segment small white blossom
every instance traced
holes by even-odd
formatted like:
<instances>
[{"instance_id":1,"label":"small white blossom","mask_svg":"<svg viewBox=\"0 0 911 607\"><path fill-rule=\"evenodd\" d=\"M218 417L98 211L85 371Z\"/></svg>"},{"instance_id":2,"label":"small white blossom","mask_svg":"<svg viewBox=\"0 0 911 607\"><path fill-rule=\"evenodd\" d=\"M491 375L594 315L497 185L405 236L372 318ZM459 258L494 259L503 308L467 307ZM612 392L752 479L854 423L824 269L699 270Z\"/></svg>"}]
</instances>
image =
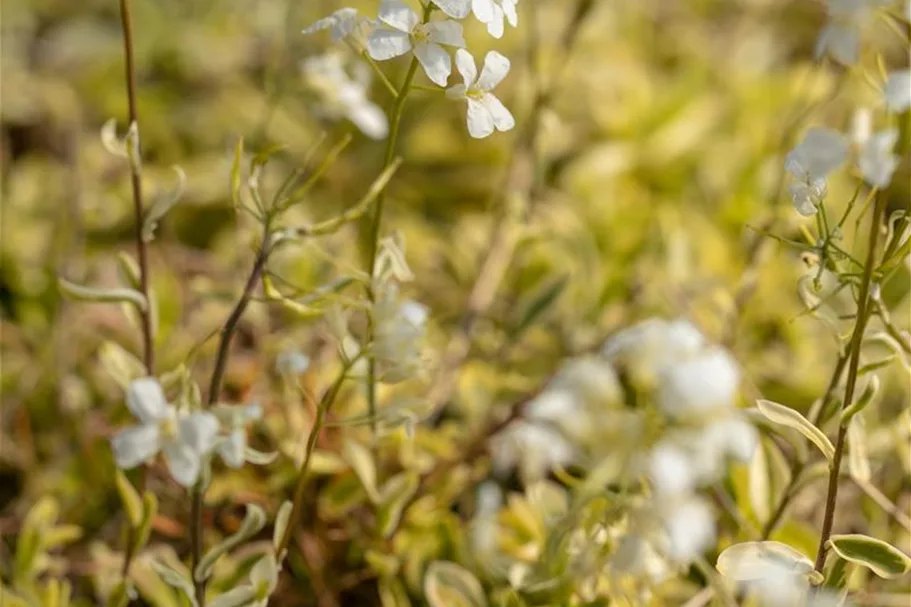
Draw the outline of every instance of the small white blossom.
<instances>
[{"instance_id":1,"label":"small white blossom","mask_svg":"<svg viewBox=\"0 0 911 607\"><path fill-rule=\"evenodd\" d=\"M397 383L417 376L423 367L422 346L428 314L428 307L411 300L401 300L398 287L394 282L381 285L372 311L374 327L372 348L381 380L387 383Z\"/></svg>"},{"instance_id":2,"label":"small white blossom","mask_svg":"<svg viewBox=\"0 0 911 607\"><path fill-rule=\"evenodd\" d=\"M911 105L911 70L906 69L892 72L888 77L884 86L883 96L886 106L890 112L898 114L907 111Z\"/></svg>"},{"instance_id":3,"label":"small white blossom","mask_svg":"<svg viewBox=\"0 0 911 607\"><path fill-rule=\"evenodd\" d=\"M456 65L465 83L448 88L446 95L452 99L463 99L467 101L467 123L470 136L477 138L483 138L492 134L494 130L503 131L511 130L515 125L515 120L512 114L491 91L506 77L510 69L510 62L506 57L495 51L488 52L482 70L479 76L474 58L467 50L459 49L456 53Z\"/></svg>"},{"instance_id":4,"label":"small white blossom","mask_svg":"<svg viewBox=\"0 0 911 607\"><path fill-rule=\"evenodd\" d=\"M818 58L825 54L829 54L834 59L844 65L851 65L857 62L859 54L861 31L870 18L874 9L878 6L888 4L892 0L830 0L827 8L828 22L820 33L816 43L815 53Z\"/></svg>"},{"instance_id":5,"label":"small white blossom","mask_svg":"<svg viewBox=\"0 0 911 607\"><path fill-rule=\"evenodd\" d=\"M660 372L668 366L696 355L706 342L698 329L686 320L667 321L662 319L650 319L617 332L608 339L602 347L601 353L604 358L634 377L636 382L648 387L654 384Z\"/></svg>"},{"instance_id":6,"label":"small white blossom","mask_svg":"<svg viewBox=\"0 0 911 607\"><path fill-rule=\"evenodd\" d=\"M895 128L873 134L861 147L858 157L858 167L864 180L870 185L879 189L885 189L892 180L892 176L898 165L899 157L893 152L898 138L898 132Z\"/></svg>"},{"instance_id":7,"label":"small white blossom","mask_svg":"<svg viewBox=\"0 0 911 607\"><path fill-rule=\"evenodd\" d=\"M215 412L223 420L228 432L217 445L217 451L227 466L234 468L240 468L246 462L247 438L247 426L252 422L262 418L262 409L257 403L245 406L220 406Z\"/></svg>"},{"instance_id":8,"label":"small white blossom","mask_svg":"<svg viewBox=\"0 0 911 607\"><path fill-rule=\"evenodd\" d=\"M386 27L380 27L371 33L367 43L367 50L372 58L379 61L391 59L413 51L429 79L440 86L445 86L452 70L451 59L448 53L441 45L446 45L461 48L465 46L461 25L455 21L449 20L421 23L419 16L399 0L383 0L379 10L379 20Z\"/></svg>"},{"instance_id":9,"label":"small white blossom","mask_svg":"<svg viewBox=\"0 0 911 607\"><path fill-rule=\"evenodd\" d=\"M447 15L455 19L463 19L468 15L471 9L471 0L430 0L435 5Z\"/></svg>"},{"instance_id":10,"label":"small white blossom","mask_svg":"<svg viewBox=\"0 0 911 607\"><path fill-rule=\"evenodd\" d=\"M372 21L358 14L355 8L341 8L329 16L317 21L302 31L303 35L309 35L329 29L331 38L335 42L343 40L351 42L358 48L363 48L367 37L374 25Z\"/></svg>"},{"instance_id":11,"label":"small white blossom","mask_svg":"<svg viewBox=\"0 0 911 607\"><path fill-rule=\"evenodd\" d=\"M276 358L275 367L279 374L286 376L295 376L300 375L306 372L310 365L310 357L298 350L293 348L282 351Z\"/></svg>"},{"instance_id":12,"label":"small white blossom","mask_svg":"<svg viewBox=\"0 0 911 607\"><path fill-rule=\"evenodd\" d=\"M132 381L127 392L127 406L139 421L138 425L120 431L111 440L112 449L117 466L124 469L132 468L150 460L161 451L164 455L170 473L179 484L189 487L197 482L203 459L214 447L218 430L218 421L214 415L204 412L190 414L177 410L167 402L160 384L155 378L142 378Z\"/></svg>"},{"instance_id":13,"label":"small white blossom","mask_svg":"<svg viewBox=\"0 0 911 607\"><path fill-rule=\"evenodd\" d=\"M505 431L495 437L491 445L491 452L494 469L501 473L518 467L523 478L528 482L540 479L556 467L566 466L577 458L577 449L557 429L543 423L535 423L528 421L520 421L509 425Z\"/></svg>"},{"instance_id":14,"label":"small white blossom","mask_svg":"<svg viewBox=\"0 0 911 607\"><path fill-rule=\"evenodd\" d=\"M504 20L508 21L512 27L517 27L518 23L518 17L517 8L518 0L472 0L471 4L473 12L476 18L487 26L488 33L498 39L502 37L505 29L504 24Z\"/></svg>"},{"instance_id":15,"label":"small white blossom","mask_svg":"<svg viewBox=\"0 0 911 607\"><path fill-rule=\"evenodd\" d=\"M845 162L848 156L849 148L848 141L839 133L825 128L814 128L809 130L803 140L785 157L785 168L798 181L789 188L795 208L802 215L807 216L814 215L826 192L826 177Z\"/></svg>"},{"instance_id":16,"label":"small white blossom","mask_svg":"<svg viewBox=\"0 0 911 607\"><path fill-rule=\"evenodd\" d=\"M666 553L669 559L679 564L688 564L693 562L715 543L715 523L713 514L711 509L703 499L694 497L679 504L672 501L662 503L663 526L667 537Z\"/></svg>"},{"instance_id":17,"label":"small white blossom","mask_svg":"<svg viewBox=\"0 0 911 607\"><path fill-rule=\"evenodd\" d=\"M368 96L371 74L365 70L355 70L355 78L351 78L345 68L343 58L335 53L307 58L302 64L302 70L306 81L311 88L320 95L321 102L317 111L331 119L346 118L356 125L364 134L373 139L384 139L388 134L388 120L382 109L371 101Z\"/></svg>"},{"instance_id":18,"label":"small white blossom","mask_svg":"<svg viewBox=\"0 0 911 607\"><path fill-rule=\"evenodd\" d=\"M737 394L739 382L739 371L735 361L727 352L720 348L709 348L697 357L665 369L661 375L657 398L658 404L664 413L671 417L682 418L707 415L718 410L732 407Z\"/></svg>"}]
</instances>

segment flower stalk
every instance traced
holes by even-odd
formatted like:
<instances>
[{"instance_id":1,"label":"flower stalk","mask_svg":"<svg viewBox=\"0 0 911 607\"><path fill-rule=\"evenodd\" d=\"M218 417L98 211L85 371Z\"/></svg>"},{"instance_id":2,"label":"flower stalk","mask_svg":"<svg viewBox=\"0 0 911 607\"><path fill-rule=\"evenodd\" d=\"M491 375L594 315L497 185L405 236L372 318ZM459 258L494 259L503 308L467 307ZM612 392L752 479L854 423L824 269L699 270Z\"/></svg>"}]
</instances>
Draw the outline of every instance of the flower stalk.
<instances>
[{"instance_id":1,"label":"flower stalk","mask_svg":"<svg viewBox=\"0 0 911 607\"><path fill-rule=\"evenodd\" d=\"M880 229L885 209L885 199L881 196L876 196L870 227L867 256L860 287L857 315L849 349L850 355L849 359L843 408L849 407L853 401L857 382L861 349L865 330L873 308L870 297ZM834 457L830 469L823 522L814 569L821 573L824 567L828 550L828 541L831 535L837 501L840 469L845 447L848 425L843 419L839 424L836 440Z\"/></svg>"}]
</instances>

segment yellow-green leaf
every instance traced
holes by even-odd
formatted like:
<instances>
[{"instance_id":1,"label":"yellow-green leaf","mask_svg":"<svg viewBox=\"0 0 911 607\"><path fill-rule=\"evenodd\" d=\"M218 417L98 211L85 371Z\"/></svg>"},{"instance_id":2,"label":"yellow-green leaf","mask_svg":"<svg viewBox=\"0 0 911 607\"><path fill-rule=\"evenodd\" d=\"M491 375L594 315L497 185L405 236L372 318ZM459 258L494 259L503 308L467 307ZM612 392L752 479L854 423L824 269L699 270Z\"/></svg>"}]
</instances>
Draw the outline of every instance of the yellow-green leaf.
<instances>
[{"instance_id":1,"label":"yellow-green leaf","mask_svg":"<svg viewBox=\"0 0 911 607\"><path fill-rule=\"evenodd\" d=\"M117 469L115 475L115 482L117 490L132 528L136 529L141 525L143 516L143 509L142 500L130 481L120 469Z\"/></svg>"},{"instance_id":2,"label":"yellow-green leaf","mask_svg":"<svg viewBox=\"0 0 911 607\"><path fill-rule=\"evenodd\" d=\"M480 583L472 573L463 567L455 563L446 561L434 561L428 568L424 578L424 589L425 597L430 607L487 607L486 596Z\"/></svg>"},{"instance_id":3,"label":"yellow-green leaf","mask_svg":"<svg viewBox=\"0 0 911 607\"><path fill-rule=\"evenodd\" d=\"M846 535L833 535L829 541L829 545L834 552L847 561L864 566L881 578L889 579L904 575L911 567L911 558L898 549L884 541L871 537L859 534L850 534Z\"/></svg>"},{"instance_id":4,"label":"yellow-green leaf","mask_svg":"<svg viewBox=\"0 0 911 607\"><path fill-rule=\"evenodd\" d=\"M761 413L770 421L776 424L796 430L816 446L823 454L830 463L834 457L834 447L825 434L802 415L795 410L775 402L761 399L756 402Z\"/></svg>"}]
</instances>

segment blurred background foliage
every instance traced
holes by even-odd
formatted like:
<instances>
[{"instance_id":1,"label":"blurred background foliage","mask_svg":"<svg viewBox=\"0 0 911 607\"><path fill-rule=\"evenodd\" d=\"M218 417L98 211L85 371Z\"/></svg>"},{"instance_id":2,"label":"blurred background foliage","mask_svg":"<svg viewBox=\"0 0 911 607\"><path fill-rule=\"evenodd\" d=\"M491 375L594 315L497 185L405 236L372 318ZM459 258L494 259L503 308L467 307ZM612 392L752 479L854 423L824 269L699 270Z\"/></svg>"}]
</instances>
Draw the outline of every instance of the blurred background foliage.
<instances>
[{"instance_id":1,"label":"blurred background foliage","mask_svg":"<svg viewBox=\"0 0 911 607\"><path fill-rule=\"evenodd\" d=\"M476 56L493 47L512 58L514 69L501 94L524 129L536 86L553 78L556 86L537 126L536 193L499 294L480 322L468 359L443 419L417 430L413 457L453 453L458 438L478 427L491 411L538 385L567 354L592 349L617 328L649 315L686 316L731 347L746 370L746 397L762 396L805 410L823 391L836 355L830 329L805 312L795 283L807 270L800 252L760 235L764 230L798 241L803 220L792 210L782 187L782 157L808 124L848 127L853 107L872 103L877 92L833 66L813 63L812 44L824 18L823 3L777 0L595 1L568 59L557 50L572 13L569 0L537 0L539 34L533 41L526 0L520 28L493 42L476 22L466 32ZM117 3L110 0L2 0L2 231L0 281L3 410L0 437L0 560L6 572L27 511L43 495L59 503L59 520L82 528L81 538L66 545L54 566L71 578L82 597L93 597L91 580L116 555L123 522L106 437L125 416L121 389L98 362L108 340L136 353L137 332L117 308L62 302L55 283L59 274L81 283L114 284L114 252L132 250L132 216L126 167L104 151L97 133L111 116L124 128L126 105ZM331 0L135 0L140 121L149 198L173 188L172 164L186 171L189 190L163 222L151 250L161 327L157 344L161 370L172 369L194 352L190 368L204 382L215 346L208 338L222 323L251 263L254 228L231 208L229 174L235 142L243 136L250 151L283 144L267 176L275 181L299 164L323 131L332 143L354 127L318 118L319 95L301 77L300 60L326 50L328 38L300 36L300 29L341 6ZM405 164L392 183L385 226L404 232L415 280L410 293L432 309L431 349L440 353L456 328L495 222L514 199L508 172L518 144L516 132L472 142L465 133L463 109L437 95L416 93L406 110L400 148ZM320 321L261 304L247 313L229 370L229 390L239 400L259 400L268 413L256 439L265 446L281 444L287 455L267 473L248 470L223 476L210 491L212 535L232 530L246 501L277 507L290 484L299 441L310 421L307 406L277 383L273 363L280 352L298 348L314 360L302 382L323 385L333 356ZM362 605L376 600L370 565L352 537L359 523L326 498L313 504L300 558L292 558L286 604L304 605L311 587ZM881 404L868 420L877 486L906 513L911 505L907 437L897 419L908 398L907 376L898 368L887 371ZM297 222L328 217L358 200L380 169L383 144L356 134L353 142L292 216ZM353 229L313 245L291 248L273 262L273 272L304 292L359 264ZM185 554L185 497L161 475L152 475L162 503L153 541ZM436 519L400 542L423 542L424 556L460 561L466 549L457 506L451 518ZM847 489L838 516L839 529L877 527L877 535L907 549L908 539L856 489ZM813 489L779 533L813 554L819 492ZM323 437L322 484L350 489L351 473L330 454L340 444L337 428ZM884 293L900 327L908 328L908 272L904 268ZM907 66L900 38L885 27L877 32L891 67ZM893 209L909 206L907 154L888 194ZM829 200L840 208L851 195L851 183L834 180ZM372 98L385 108L390 98L375 84ZM394 82L403 74L403 62L389 62ZM375 1L351 2L371 15ZM419 587L416 563L408 587Z\"/></svg>"}]
</instances>

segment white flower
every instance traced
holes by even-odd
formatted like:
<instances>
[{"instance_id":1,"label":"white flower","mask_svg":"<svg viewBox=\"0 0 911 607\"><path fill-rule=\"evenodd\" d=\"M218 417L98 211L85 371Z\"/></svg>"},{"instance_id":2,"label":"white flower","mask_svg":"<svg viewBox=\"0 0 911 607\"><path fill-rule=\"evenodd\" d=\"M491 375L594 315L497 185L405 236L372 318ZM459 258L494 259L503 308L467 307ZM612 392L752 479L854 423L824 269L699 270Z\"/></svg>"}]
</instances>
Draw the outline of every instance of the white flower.
<instances>
[{"instance_id":1,"label":"white flower","mask_svg":"<svg viewBox=\"0 0 911 607\"><path fill-rule=\"evenodd\" d=\"M617 332L608 339L602 347L601 353L604 358L633 376L636 382L648 387L652 385L662 370L666 367L696 355L702 348L705 342L704 338L698 329L688 321L684 320L667 321L662 319L650 319Z\"/></svg>"},{"instance_id":2,"label":"white flower","mask_svg":"<svg viewBox=\"0 0 911 607\"><path fill-rule=\"evenodd\" d=\"M220 406L215 413L224 420L224 424L228 431L227 435L217 444L217 451L228 467L237 468L242 467L246 460L247 440L247 427L250 422L261 419L262 415L262 409L257 403L241 407L237 406Z\"/></svg>"},{"instance_id":3,"label":"white flower","mask_svg":"<svg viewBox=\"0 0 911 607\"><path fill-rule=\"evenodd\" d=\"M412 50L431 81L444 87L452 70L450 55L439 45L447 45L461 48L465 46L461 25L455 21L449 20L421 23L418 15L399 0L383 0L379 10L379 20L388 27L381 27L372 32L367 43L367 50L372 58L379 61L391 59L405 54Z\"/></svg>"},{"instance_id":4,"label":"white flower","mask_svg":"<svg viewBox=\"0 0 911 607\"><path fill-rule=\"evenodd\" d=\"M911 104L911 70L907 70L893 71L888 77L884 86L883 96L886 105L889 111L898 114L907 111Z\"/></svg>"},{"instance_id":5,"label":"white flower","mask_svg":"<svg viewBox=\"0 0 911 607\"><path fill-rule=\"evenodd\" d=\"M277 586L279 569L273 554L265 555L256 562L250 572L249 576L250 584L239 586L219 596L209 603L210 607L234 607L241 605L252 607L266 607L272 594Z\"/></svg>"},{"instance_id":6,"label":"white flower","mask_svg":"<svg viewBox=\"0 0 911 607\"><path fill-rule=\"evenodd\" d=\"M333 41L347 40L353 43L359 48L363 48L366 39L374 24L368 19L359 15L355 8L342 8L327 17L317 21L302 31L305 36L329 29Z\"/></svg>"},{"instance_id":7,"label":"white flower","mask_svg":"<svg viewBox=\"0 0 911 607\"><path fill-rule=\"evenodd\" d=\"M307 83L321 97L320 112L330 118L346 118L356 125L365 135L374 139L384 139L388 134L388 119L380 108L369 100L368 93L371 75L368 71L361 70L355 72L356 78L352 79L347 73L342 57L336 53L307 58L302 64L302 70Z\"/></svg>"},{"instance_id":8,"label":"white flower","mask_svg":"<svg viewBox=\"0 0 911 607\"><path fill-rule=\"evenodd\" d=\"M442 10L447 15L455 19L463 19L469 14L471 7L471 0L431 0L431 2Z\"/></svg>"},{"instance_id":9,"label":"white flower","mask_svg":"<svg viewBox=\"0 0 911 607\"><path fill-rule=\"evenodd\" d=\"M421 304L410 300L400 300L398 287L394 282L380 285L372 311L374 327L372 353L376 361L381 381L388 383L397 383L415 377L423 367L422 346L428 314L428 309Z\"/></svg>"},{"instance_id":10,"label":"white flower","mask_svg":"<svg viewBox=\"0 0 911 607\"><path fill-rule=\"evenodd\" d=\"M788 153L785 160L785 168L797 179L797 183L790 186L790 191L795 208L801 215L808 216L815 214L826 193L826 177L845 162L848 156L849 148L848 141L839 133L825 128L814 128L809 130L803 140Z\"/></svg>"},{"instance_id":11,"label":"white flower","mask_svg":"<svg viewBox=\"0 0 911 607\"><path fill-rule=\"evenodd\" d=\"M658 405L666 415L675 418L699 417L733 406L737 393L740 379L737 364L727 352L720 348L710 348L695 358L666 368L661 375L657 396Z\"/></svg>"},{"instance_id":12,"label":"white flower","mask_svg":"<svg viewBox=\"0 0 911 607\"><path fill-rule=\"evenodd\" d=\"M491 91L505 78L510 69L510 62L506 57L495 51L491 51L486 55L483 68L479 77L474 57L467 51L460 48L456 53L456 65L465 83L449 88L446 92L449 98L466 100L468 105L467 120L468 129L471 136L477 138L487 137L496 130L507 131L515 127L515 119L510 112Z\"/></svg>"},{"instance_id":13,"label":"white flower","mask_svg":"<svg viewBox=\"0 0 911 607\"><path fill-rule=\"evenodd\" d=\"M540 479L555 467L568 465L576 459L577 453L576 448L556 429L547 425L525 421L520 421L509 425L506 430L494 438L491 445L491 452L494 468L499 472L505 472L518 466L523 478L529 482Z\"/></svg>"},{"instance_id":14,"label":"white flower","mask_svg":"<svg viewBox=\"0 0 911 607\"><path fill-rule=\"evenodd\" d=\"M647 577L654 583L658 583L666 579L670 571L666 561L656 550L654 545L638 534L629 534L622 538L610 561L610 568L620 574L628 574Z\"/></svg>"},{"instance_id":15,"label":"white flower","mask_svg":"<svg viewBox=\"0 0 911 607\"><path fill-rule=\"evenodd\" d=\"M518 16L516 8L519 0L472 0L472 10L477 19L483 23L486 24L489 34L498 39L502 37L504 32L504 19L507 20L512 27L517 27L518 23Z\"/></svg>"},{"instance_id":16,"label":"white flower","mask_svg":"<svg viewBox=\"0 0 911 607\"><path fill-rule=\"evenodd\" d=\"M668 442L664 442L655 447L649 455L648 472L651 483L658 495L684 495L694 489L696 482L693 466L690 461L690 456L681 448Z\"/></svg>"},{"instance_id":17,"label":"white flower","mask_svg":"<svg viewBox=\"0 0 911 607\"><path fill-rule=\"evenodd\" d=\"M664 530L667 536L666 553L669 559L679 564L688 564L694 561L713 545L715 540L715 523L711 508L700 498L693 497L681 503L671 502L663 502L661 506Z\"/></svg>"},{"instance_id":18,"label":"white flower","mask_svg":"<svg viewBox=\"0 0 911 607\"><path fill-rule=\"evenodd\" d=\"M898 165L898 156L893 153L898 137L898 131L894 128L874 134L863 144L858 155L858 167L864 180L870 185L879 189L885 189L892 180L892 176Z\"/></svg>"},{"instance_id":19,"label":"white flower","mask_svg":"<svg viewBox=\"0 0 911 607\"><path fill-rule=\"evenodd\" d=\"M139 425L119 431L111 440L112 449L117 466L124 469L133 468L153 458L159 451L163 451L170 473L179 484L189 487L196 483L200 473L202 460L213 448L218 430L218 421L212 414L203 412L189 414L176 409L167 403L161 386L155 378L143 378L132 381L127 392L127 406L139 421Z\"/></svg>"},{"instance_id":20,"label":"white flower","mask_svg":"<svg viewBox=\"0 0 911 607\"><path fill-rule=\"evenodd\" d=\"M829 19L826 25L820 33L816 43L815 53L818 58L827 53L840 63L844 65L851 65L858 61L861 30L868 20L874 8L880 5L888 4L892 0L830 0L827 11Z\"/></svg>"},{"instance_id":21,"label":"white flower","mask_svg":"<svg viewBox=\"0 0 911 607\"><path fill-rule=\"evenodd\" d=\"M286 376L295 376L300 375L306 372L310 365L310 358L305 354L299 350L293 348L282 351L276 358L275 367L279 374Z\"/></svg>"}]
</instances>

